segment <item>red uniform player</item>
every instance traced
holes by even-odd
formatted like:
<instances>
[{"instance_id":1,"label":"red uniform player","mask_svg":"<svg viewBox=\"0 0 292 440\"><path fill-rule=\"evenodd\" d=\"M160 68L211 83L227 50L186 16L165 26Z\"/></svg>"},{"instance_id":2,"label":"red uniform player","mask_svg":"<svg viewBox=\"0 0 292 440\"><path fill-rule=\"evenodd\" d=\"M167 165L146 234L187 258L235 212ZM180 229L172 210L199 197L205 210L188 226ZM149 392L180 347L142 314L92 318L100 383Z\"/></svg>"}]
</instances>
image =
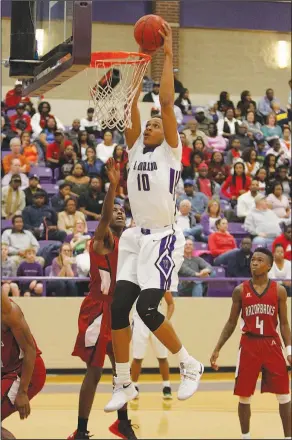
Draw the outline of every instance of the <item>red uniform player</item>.
<instances>
[{"instance_id":1,"label":"red uniform player","mask_svg":"<svg viewBox=\"0 0 292 440\"><path fill-rule=\"evenodd\" d=\"M79 409L77 430L67 440L89 439L89 433L87 429L87 425L97 386L101 377L105 356L108 355L114 370L115 363L111 340L111 305L116 282L119 237L125 227L125 214L123 208L119 205L114 205L115 194L120 178L120 174L113 159L109 159L107 166L108 177L110 181L110 186L105 199L100 221L90 245L90 293L84 300L81 306L78 322L79 331L72 355L80 357L87 365L87 371L82 384L79 399ZM124 439L134 440L136 437L127 414L126 404L118 413L118 420L109 428L112 433Z\"/></svg>"},{"instance_id":2,"label":"red uniform player","mask_svg":"<svg viewBox=\"0 0 292 440\"><path fill-rule=\"evenodd\" d=\"M14 412L18 411L21 419L27 418L30 413L30 401L34 396L40 392L44 385L46 377L46 370L41 356L41 352L38 348L36 344L19 306L9 299L7 295L2 292L1 297L2 308L1 315L2 319L1 326L1 357L2 361L1 376L1 420L5 419ZM5 439L14 438L12 434L3 428L1 428L1 438Z\"/></svg>"},{"instance_id":3,"label":"red uniform player","mask_svg":"<svg viewBox=\"0 0 292 440\"><path fill-rule=\"evenodd\" d=\"M254 393L260 372L262 372L261 392L275 393L279 402L279 407L285 438L291 438L291 397L289 391L289 377L286 364L286 360L282 352L281 341L277 329L279 323L281 335L285 344L287 361L291 366L291 333L287 317L287 294L285 288L268 278L268 273L273 263L273 255L267 248L256 248L251 261L252 280L247 281L235 288L232 298L233 302L229 319L224 328L210 360L213 368L218 371L217 360L220 350L235 330L240 312L241 314L241 327L242 333L236 370L236 377L234 394L239 396L239 405L238 412L241 426L242 438L246 439L250 438L250 398Z\"/></svg>"}]
</instances>

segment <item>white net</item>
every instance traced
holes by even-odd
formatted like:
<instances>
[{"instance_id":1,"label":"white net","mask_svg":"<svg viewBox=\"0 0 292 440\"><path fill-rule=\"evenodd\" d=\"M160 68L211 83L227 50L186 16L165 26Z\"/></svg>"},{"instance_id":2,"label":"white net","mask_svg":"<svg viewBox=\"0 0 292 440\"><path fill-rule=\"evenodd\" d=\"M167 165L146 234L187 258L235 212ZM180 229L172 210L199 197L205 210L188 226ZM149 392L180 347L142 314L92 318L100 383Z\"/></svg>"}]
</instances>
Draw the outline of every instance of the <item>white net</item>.
<instances>
[{"instance_id":1,"label":"white net","mask_svg":"<svg viewBox=\"0 0 292 440\"><path fill-rule=\"evenodd\" d=\"M95 68L97 79L95 85L90 87L90 93L95 109L95 115L103 129L107 128L112 129L117 128L121 131L132 126L131 119L131 107L138 88L145 74L151 58L147 56L140 58L140 54L130 53L115 53L115 57L106 57L104 53L100 58L104 57L104 59L97 59L91 63L91 67Z\"/></svg>"}]
</instances>

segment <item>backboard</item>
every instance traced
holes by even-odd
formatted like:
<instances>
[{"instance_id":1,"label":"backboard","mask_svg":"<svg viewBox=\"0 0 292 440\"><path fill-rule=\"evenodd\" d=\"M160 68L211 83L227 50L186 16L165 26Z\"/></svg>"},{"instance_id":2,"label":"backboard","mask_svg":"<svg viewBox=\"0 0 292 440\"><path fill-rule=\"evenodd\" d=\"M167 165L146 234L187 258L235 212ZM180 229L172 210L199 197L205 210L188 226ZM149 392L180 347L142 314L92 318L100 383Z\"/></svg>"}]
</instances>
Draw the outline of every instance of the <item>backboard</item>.
<instances>
[{"instance_id":1,"label":"backboard","mask_svg":"<svg viewBox=\"0 0 292 440\"><path fill-rule=\"evenodd\" d=\"M23 95L40 96L87 68L90 63L91 55L92 20L92 1L65 1L61 0L57 1L42 0L38 1L24 1L12 0L11 29L11 50L9 62L10 66L10 76L23 80ZM29 50L19 50L20 44L25 47Z\"/></svg>"}]
</instances>

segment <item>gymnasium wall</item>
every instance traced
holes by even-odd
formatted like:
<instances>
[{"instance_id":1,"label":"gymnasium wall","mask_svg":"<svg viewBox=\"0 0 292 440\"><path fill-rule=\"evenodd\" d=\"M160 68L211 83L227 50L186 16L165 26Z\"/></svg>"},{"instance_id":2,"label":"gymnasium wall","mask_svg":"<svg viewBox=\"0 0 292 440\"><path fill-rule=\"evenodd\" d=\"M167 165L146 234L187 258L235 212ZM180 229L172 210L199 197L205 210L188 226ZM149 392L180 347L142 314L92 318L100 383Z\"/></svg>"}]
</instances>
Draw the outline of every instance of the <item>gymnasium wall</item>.
<instances>
[{"instance_id":1,"label":"gymnasium wall","mask_svg":"<svg viewBox=\"0 0 292 440\"><path fill-rule=\"evenodd\" d=\"M58 369L83 368L84 364L77 358L71 356L77 333L77 321L82 298L14 298L15 302L19 304L38 344L43 353L43 357L47 368ZM228 318L231 305L231 299L225 298L177 298L175 302L175 310L172 320L173 324L186 348L207 366L210 366L209 359L223 327ZM234 334L222 350L219 360L219 366L235 366L236 362L240 334L239 324ZM144 367L157 368L157 362L149 346L144 362ZM177 367L177 359L171 355L169 359L171 367ZM288 310L291 310L291 299L289 299ZM104 367L109 367L108 360ZM291 315L289 314L290 326L291 324Z\"/></svg>"},{"instance_id":2,"label":"gymnasium wall","mask_svg":"<svg viewBox=\"0 0 292 440\"><path fill-rule=\"evenodd\" d=\"M243 89L250 89L253 96L262 96L267 87L275 88L276 94L284 106L287 102L288 91L288 82L291 74L289 68L280 69L276 67L275 52L275 46L280 39L290 42L290 34L281 32L207 29L181 28L180 33L180 78L185 86L189 87L195 103L205 105L211 97L217 98L219 91L228 90L232 97L239 96ZM133 25L93 23L93 33L92 50L122 50L131 51L137 49L133 36ZM88 99L88 82L94 82L95 76L94 71L89 71L88 78L84 72L78 75L46 95L46 98L71 99ZM8 58L10 45L10 19L2 19L2 58ZM8 75L9 70L2 66L2 95L15 83ZM55 21L51 37L55 40L56 44L62 40L62 22ZM47 28L48 23L44 22L44 27Z\"/></svg>"}]
</instances>

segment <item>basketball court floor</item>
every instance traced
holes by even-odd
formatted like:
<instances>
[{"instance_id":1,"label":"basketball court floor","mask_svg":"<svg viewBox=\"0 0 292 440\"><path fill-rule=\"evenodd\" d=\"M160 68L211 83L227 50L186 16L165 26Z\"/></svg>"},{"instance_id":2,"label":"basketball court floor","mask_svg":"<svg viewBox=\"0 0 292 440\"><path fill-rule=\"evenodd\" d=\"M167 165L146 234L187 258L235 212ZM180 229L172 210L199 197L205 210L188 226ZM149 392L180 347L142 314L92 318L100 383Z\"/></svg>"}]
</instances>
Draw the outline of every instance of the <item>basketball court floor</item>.
<instances>
[{"instance_id":1,"label":"basketball court floor","mask_svg":"<svg viewBox=\"0 0 292 440\"><path fill-rule=\"evenodd\" d=\"M173 400L168 403L162 400L160 378L154 375L144 375L140 388L140 400L130 403L129 414L133 424L138 426L135 431L138 438L145 439L241 439L237 414L237 399L233 394L233 375L226 373L217 374L205 374L199 390L194 397L184 402L178 402L175 391ZM82 376L49 376L45 387L41 394L32 401L32 413L26 421L20 421L18 414L14 414L3 423L4 427L12 432L17 439L65 439L74 431L76 424L78 401L78 394ZM283 436L276 398L269 394L261 395L258 390L252 400L252 422L251 433L253 439L283 438ZM110 376L106 376L99 385L89 423L89 429L94 439L112 439L117 438L108 431L108 427L115 419L115 414L104 414L103 407L109 399L112 388ZM173 391L177 390L179 376L172 376Z\"/></svg>"}]
</instances>

